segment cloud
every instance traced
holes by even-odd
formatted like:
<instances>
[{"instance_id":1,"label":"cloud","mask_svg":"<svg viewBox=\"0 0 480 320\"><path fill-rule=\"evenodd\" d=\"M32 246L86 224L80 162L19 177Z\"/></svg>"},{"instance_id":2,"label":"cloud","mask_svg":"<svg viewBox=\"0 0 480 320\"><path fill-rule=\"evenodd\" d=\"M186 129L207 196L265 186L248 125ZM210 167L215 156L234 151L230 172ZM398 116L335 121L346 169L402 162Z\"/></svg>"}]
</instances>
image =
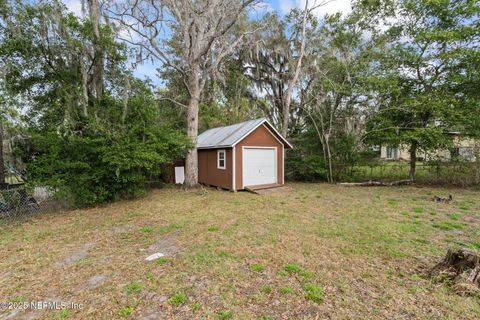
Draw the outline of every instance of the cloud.
<instances>
[{"instance_id":1,"label":"cloud","mask_svg":"<svg viewBox=\"0 0 480 320\"><path fill-rule=\"evenodd\" d=\"M134 71L134 75L139 78L142 79L149 79L153 81L154 83L158 84L161 82L158 76L157 68L158 68L157 64L153 62L150 60L146 60L141 64L137 65L135 70Z\"/></svg>"},{"instance_id":2,"label":"cloud","mask_svg":"<svg viewBox=\"0 0 480 320\"><path fill-rule=\"evenodd\" d=\"M316 0L317 5L324 1L325 4L318 8L314 12L317 17L322 17L326 14L334 14L339 12L345 15L352 11L351 4L352 0L334 0L330 1L326 0ZM282 14L287 14L291 9L296 8L304 9L306 0L277 0ZM313 6L315 4L315 0L309 0L309 6Z\"/></svg>"},{"instance_id":3,"label":"cloud","mask_svg":"<svg viewBox=\"0 0 480 320\"><path fill-rule=\"evenodd\" d=\"M81 0L62 0L63 4L67 7L67 9L78 17L83 17L82 7Z\"/></svg>"}]
</instances>

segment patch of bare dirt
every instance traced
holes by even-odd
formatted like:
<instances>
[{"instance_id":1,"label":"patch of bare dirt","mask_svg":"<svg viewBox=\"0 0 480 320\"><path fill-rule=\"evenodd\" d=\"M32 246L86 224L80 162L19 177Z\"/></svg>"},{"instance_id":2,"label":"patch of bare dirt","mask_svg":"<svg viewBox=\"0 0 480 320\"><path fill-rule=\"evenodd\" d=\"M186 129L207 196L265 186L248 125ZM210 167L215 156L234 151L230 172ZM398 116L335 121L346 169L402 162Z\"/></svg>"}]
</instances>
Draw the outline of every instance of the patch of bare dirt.
<instances>
[{"instance_id":1,"label":"patch of bare dirt","mask_svg":"<svg viewBox=\"0 0 480 320\"><path fill-rule=\"evenodd\" d=\"M79 249L75 251L69 256L62 260L55 263L55 267L62 267L67 265L71 265L79 260L86 258L88 255L89 251L95 247L95 243L86 243Z\"/></svg>"},{"instance_id":2,"label":"patch of bare dirt","mask_svg":"<svg viewBox=\"0 0 480 320\"><path fill-rule=\"evenodd\" d=\"M160 239L146 249L149 254L160 252L167 256L175 256L179 251L179 247L178 249L176 238L177 238L177 234L176 233L172 233Z\"/></svg>"},{"instance_id":3,"label":"patch of bare dirt","mask_svg":"<svg viewBox=\"0 0 480 320\"><path fill-rule=\"evenodd\" d=\"M125 225L116 226L111 229L111 233L114 234L120 234L134 231L135 230L135 226L130 224L123 224Z\"/></svg>"},{"instance_id":4,"label":"patch of bare dirt","mask_svg":"<svg viewBox=\"0 0 480 320\"><path fill-rule=\"evenodd\" d=\"M78 288L79 291L90 290L94 289L102 285L108 278L106 275L101 274L97 274L97 275L90 277L85 283L81 284Z\"/></svg>"},{"instance_id":5,"label":"patch of bare dirt","mask_svg":"<svg viewBox=\"0 0 480 320\"><path fill-rule=\"evenodd\" d=\"M37 315L33 313L18 309L15 309L10 311L10 313L6 314L0 314L0 319L5 320L21 319L24 320L32 320L37 319Z\"/></svg>"}]
</instances>

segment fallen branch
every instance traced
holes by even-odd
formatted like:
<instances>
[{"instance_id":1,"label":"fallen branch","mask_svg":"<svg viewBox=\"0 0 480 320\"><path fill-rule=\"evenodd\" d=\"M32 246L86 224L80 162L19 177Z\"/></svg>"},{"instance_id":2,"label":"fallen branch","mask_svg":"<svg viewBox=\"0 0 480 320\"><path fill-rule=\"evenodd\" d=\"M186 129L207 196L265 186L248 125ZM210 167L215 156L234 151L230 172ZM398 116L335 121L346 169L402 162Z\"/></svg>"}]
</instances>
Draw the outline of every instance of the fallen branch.
<instances>
[{"instance_id":1,"label":"fallen branch","mask_svg":"<svg viewBox=\"0 0 480 320\"><path fill-rule=\"evenodd\" d=\"M390 182L385 182L375 181L369 180L371 181L363 182L343 183L339 183L339 185L346 186L394 186L405 185L409 185L414 183L414 181L410 180L402 180Z\"/></svg>"}]
</instances>

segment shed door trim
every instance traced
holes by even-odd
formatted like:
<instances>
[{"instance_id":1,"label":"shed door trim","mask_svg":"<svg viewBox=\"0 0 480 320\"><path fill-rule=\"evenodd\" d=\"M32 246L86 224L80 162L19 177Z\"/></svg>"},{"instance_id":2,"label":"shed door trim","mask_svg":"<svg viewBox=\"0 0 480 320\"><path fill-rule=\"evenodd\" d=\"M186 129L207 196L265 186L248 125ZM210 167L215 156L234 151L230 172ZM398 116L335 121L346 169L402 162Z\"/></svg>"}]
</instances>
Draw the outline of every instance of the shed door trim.
<instances>
[{"instance_id":1,"label":"shed door trim","mask_svg":"<svg viewBox=\"0 0 480 320\"><path fill-rule=\"evenodd\" d=\"M278 163L277 165L278 159L278 155L277 146L273 147L267 146L269 147L263 146L242 146L242 189L244 189L246 185L245 184L245 149L269 149L274 150L274 178L275 178L273 183L278 183Z\"/></svg>"}]
</instances>

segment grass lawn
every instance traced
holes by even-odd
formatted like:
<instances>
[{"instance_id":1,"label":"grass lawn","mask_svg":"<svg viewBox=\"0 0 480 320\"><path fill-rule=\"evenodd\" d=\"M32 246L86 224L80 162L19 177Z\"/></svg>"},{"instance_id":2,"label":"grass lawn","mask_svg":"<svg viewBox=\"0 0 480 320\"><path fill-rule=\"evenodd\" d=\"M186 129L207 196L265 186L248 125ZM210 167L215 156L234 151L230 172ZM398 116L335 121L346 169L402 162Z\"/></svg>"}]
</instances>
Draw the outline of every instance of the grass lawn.
<instances>
[{"instance_id":1,"label":"grass lawn","mask_svg":"<svg viewBox=\"0 0 480 320\"><path fill-rule=\"evenodd\" d=\"M0 311L0 317L43 319L104 319L121 318L144 319L399 319L478 319L480 315L480 297L460 297L445 285L433 282L426 277L427 270L444 256L447 248L465 246L480 249L480 192L470 190L405 187L391 188L346 187L323 184L291 184L292 192L259 196L243 192L233 193L209 189L207 193L195 192L188 193L172 188L152 191L143 199L115 203L90 209L31 217L13 224L0 224L0 301L66 301L83 304L80 310L50 311ZM448 205L431 202L433 195L447 196L451 192L455 200ZM169 254L152 262L145 261L145 257L158 251Z\"/></svg>"}]
</instances>

